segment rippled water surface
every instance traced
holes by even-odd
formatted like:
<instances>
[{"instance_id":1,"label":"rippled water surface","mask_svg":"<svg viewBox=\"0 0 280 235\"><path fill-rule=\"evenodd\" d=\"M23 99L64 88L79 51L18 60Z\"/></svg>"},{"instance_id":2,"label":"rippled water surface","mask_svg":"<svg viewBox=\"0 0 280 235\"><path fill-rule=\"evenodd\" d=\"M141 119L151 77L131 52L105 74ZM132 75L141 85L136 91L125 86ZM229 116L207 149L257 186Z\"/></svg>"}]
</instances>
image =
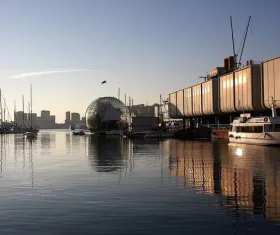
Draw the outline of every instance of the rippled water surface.
<instances>
[{"instance_id":1,"label":"rippled water surface","mask_svg":"<svg viewBox=\"0 0 280 235\"><path fill-rule=\"evenodd\" d=\"M280 148L238 145L229 145L224 142L195 142L172 140L159 141L151 140L132 140L115 138L99 139L93 136L72 136L70 131L40 131L37 140L31 142L18 135L0 136L1 143L0 176L0 234L170 234L280 234Z\"/></svg>"}]
</instances>

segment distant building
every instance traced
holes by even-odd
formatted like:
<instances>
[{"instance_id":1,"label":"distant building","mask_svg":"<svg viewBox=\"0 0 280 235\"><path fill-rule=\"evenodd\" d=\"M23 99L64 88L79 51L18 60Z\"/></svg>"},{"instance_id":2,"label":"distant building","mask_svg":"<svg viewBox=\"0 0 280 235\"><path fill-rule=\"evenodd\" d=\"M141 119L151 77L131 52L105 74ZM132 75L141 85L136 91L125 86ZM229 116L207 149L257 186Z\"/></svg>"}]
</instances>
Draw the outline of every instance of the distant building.
<instances>
[{"instance_id":1,"label":"distant building","mask_svg":"<svg viewBox=\"0 0 280 235\"><path fill-rule=\"evenodd\" d=\"M27 126L27 113L23 113L23 111L19 111L14 114L14 119L15 123L18 127L22 127Z\"/></svg>"},{"instance_id":2,"label":"distant building","mask_svg":"<svg viewBox=\"0 0 280 235\"><path fill-rule=\"evenodd\" d=\"M73 125L80 123L80 114L78 113L71 113L71 124L75 124Z\"/></svg>"},{"instance_id":3,"label":"distant building","mask_svg":"<svg viewBox=\"0 0 280 235\"><path fill-rule=\"evenodd\" d=\"M37 124L40 129L49 129L56 128L55 121L55 115L50 115L50 111L46 110L42 110L41 113L41 117L38 117L37 120Z\"/></svg>"},{"instance_id":4,"label":"distant building","mask_svg":"<svg viewBox=\"0 0 280 235\"><path fill-rule=\"evenodd\" d=\"M28 113L27 116L27 124L25 124L29 127L31 127L32 124L32 127L37 127L38 123L37 122L37 113L31 113L33 114Z\"/></svg>"},{"instance_id":5,"label":"distant building","mask_svg":"<svg viewBox=\"0 0 280 235\"><path fill-rule=\"evenodd\" d=\"M50 111L46 110L42 110L41 113L41 118L44 120L50 120Z\"/></svg>"},{"instance_id":6,"label":"distant building","mask_svg":"<svg viewBox=\"0 0 280 235\"><path fill-rule=\"evenodd\" d=\"M130 112L136 116L147 117L153 117L155 115L154 106L147 106L149 105L145 106L144 104L138 104L140 105L135 105L128 107L130 110Z\"/></svg>"},{"instance_id":7,"label":"distant building","mask_svg":"<svg viewBox=\"0 0 280 235\"><path fill-rule=\"evenodd\" d=\"M50 118L50 122L53 124L55 124L55 115L51 115Z\"/></svg>"},{"instance_id":8,"label":"distant building","mask_svg":"<svg viewBox=\"0 0 280 235\"><path fill-rule=\"evenodd\" d=\"M168 104L167 102L166 104L162 104L154 107L155 115L155 117L159 117L159 116L163 118L165 120L169 119Z\"/></svg>"},{"instance_id":9,"label":"distant building","mask_svg":"<svg viewBox=\"0 0 280 235\"><path fill-rule=\"evenodd\" d=\"M70 117L71 119L71 114L69 110L68 112L67 110L66 115L65 123L69 124L71 120Z\"/></svg>"}]
</instances>

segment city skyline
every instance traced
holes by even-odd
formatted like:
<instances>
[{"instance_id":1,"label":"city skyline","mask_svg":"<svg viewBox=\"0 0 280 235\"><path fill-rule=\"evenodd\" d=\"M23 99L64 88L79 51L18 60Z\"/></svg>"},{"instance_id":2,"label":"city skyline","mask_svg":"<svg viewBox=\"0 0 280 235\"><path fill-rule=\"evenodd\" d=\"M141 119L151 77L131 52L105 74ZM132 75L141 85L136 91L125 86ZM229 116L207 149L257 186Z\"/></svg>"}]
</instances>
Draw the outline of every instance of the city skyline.
<instances>
[{"instance_id":1,"label":"city skyline","mask_svg":"<svg viewBox=\"0 0 280 235\"><path fill-rule=\"evenodd\" d=\"M114 1L104 0L96 1L84 0L82 4L75 0L24 1L1 1L0 13L3 24L0 42L0 79L2 91L11 114L16 100L17 111L22 106L21 95L25 96L25 107L28 107L29 93L29 84L33 85L33 112L39 113L42 107L55 113L58 122L63 122L65 118L63 110L74 110L83 116L89 104L95 99L102 96L111 96L118 97L118 88L121 88L121 100L124 101L124 95L134 98L134 104L147 103L152 104L159 101L160 94L166 97L169 93L202 81L198 76L203 76L214 67L222 64L224 58L232 54L231 38L229 16L233 17L236 46L238 47L242 37L248 16L253 15L245 47L242 62L250 59L261 61L278 56L279 50L278 39L280 35L278 7L279 3L275 0L263 1L259 0L246 2L239 0L233 2L215 1L179 1L154 0L132 1L124 0ZM100 85L106 79L106 84Z\"/></svg>"}]
</instances>

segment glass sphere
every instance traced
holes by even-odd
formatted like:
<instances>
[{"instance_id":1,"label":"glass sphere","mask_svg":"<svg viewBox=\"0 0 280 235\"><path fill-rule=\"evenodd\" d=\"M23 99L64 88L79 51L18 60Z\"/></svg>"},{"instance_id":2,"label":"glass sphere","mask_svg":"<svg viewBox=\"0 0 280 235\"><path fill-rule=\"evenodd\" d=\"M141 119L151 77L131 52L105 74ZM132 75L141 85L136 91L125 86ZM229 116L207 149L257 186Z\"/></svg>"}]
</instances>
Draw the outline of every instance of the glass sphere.
<instances>
[{"instance_id":1,"label":"glass sphere","mask_svg":"<svg viewBox=\"0 0 280 235\"><path fill-rule=\"evenodd\" d=\"M85 117L86 119L86 124L89 130L94 131L100 131L121 130L119 129L125 130L128 128L130 117L128 109L123 102L118 99L114 97L102 97L93 101L87 108Z\"/></svg>"}]
</instances>

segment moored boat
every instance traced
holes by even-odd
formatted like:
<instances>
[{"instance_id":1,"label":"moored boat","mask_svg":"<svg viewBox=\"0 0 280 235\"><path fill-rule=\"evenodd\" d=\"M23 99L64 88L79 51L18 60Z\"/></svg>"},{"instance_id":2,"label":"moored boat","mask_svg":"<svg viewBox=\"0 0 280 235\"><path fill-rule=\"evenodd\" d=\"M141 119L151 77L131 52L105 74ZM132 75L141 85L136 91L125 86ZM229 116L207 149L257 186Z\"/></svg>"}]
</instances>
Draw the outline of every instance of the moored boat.
<instances>
[{"instance_id":1,"label":"moored boat","mask_svg":"<svg viewBox=\"0 0 280 235\"><path fill-rule=\"evenodd\" d=\"M231 130L228 135L230 143L251 144L260 145L280 145L280 118L277 114L275 108L275 102L276 101L272 100L272 116L257 117L253 117L249 114L242 114L237 118L233 121Z\"/></svg>"},{"instance_id":2,"label":"moored boat","mask_svg":"<svg viewBox=\"0 0 280 235\"><path fill-rule=\"evenodd\" d=\"M33 131L29 132L25 132L24 135L26 138L36 138L37 136L37 132L31 132Z\"/></svg>"},{"instance_id":3,"label":"moored boat","mask_svg":"<svg viewBox=\"0 0 280 235\"><path fill-rule=\"evenodd\" d=\"M229 142L232 143L250 144L263 145L280 145L280 118L277 114L275 107L275 102L272 98L272 116L256 117L251 117L250 114L241 114L240 117L235 119L232 124L232 129L229 133Z\"/></svg>"},{"instance_id":4,"label":"moored boat","mask_svg":"<svg viewBox=\"0 0 280 235\"><path fill-rule=\"evenodd\" d=\"M250 117L242 116L234 120L232 124L232 129L229 133L229 142L232 143L248 144L265 145L280 145L280 117L273 117L269 116L261 117Z\"/></svg>"},{"instance_id":5,"label":"moored boat","mask_svg":"<svg viewBox=\"0 0 280 235\"><path fill-rule=\"evenodd\" d=\"M78 130L80 131L73 131L73 135L85 135L85 132L82 130Z\"/></svg>"}]
</instances>

